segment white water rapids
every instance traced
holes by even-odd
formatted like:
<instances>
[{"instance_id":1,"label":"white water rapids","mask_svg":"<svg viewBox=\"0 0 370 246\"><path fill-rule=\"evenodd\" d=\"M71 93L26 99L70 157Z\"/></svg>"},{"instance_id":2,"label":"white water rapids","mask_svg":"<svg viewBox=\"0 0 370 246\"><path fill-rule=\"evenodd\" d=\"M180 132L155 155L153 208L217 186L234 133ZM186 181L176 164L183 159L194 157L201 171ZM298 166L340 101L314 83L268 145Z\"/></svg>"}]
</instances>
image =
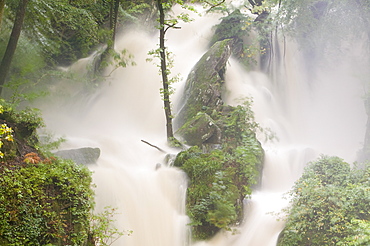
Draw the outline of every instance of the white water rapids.
<instances>
[{"instance_id":1,"label":"white water rapids","mask_svg":"<svg viewBox=\"0 0 370 246\"><path fill-rule=\"evenodd\" d=\"M156 66L145 61L149 50L156 48L157 37L151 37L139 31L122 34L117 43L117 49L127 49L133 54L137 65L116 70L97 94L88 100L78 100L61 105L55 104L41 106L48 129L58 136L65 136L68 141L63 144L62 148L97 147L101 148L101 156L97 165L91 167L97 195L97 210L101 211L105 206L117 207L118 211L116 226L120 229L133 231L132 236L123 236L112 245L139 246L177 246L190 245L189 236L188 219L185 213L185 195L187 184L186 176L176 168L164 166L156 170L157 163L164 164L165 154L141 142L142 139L162 148L171 153L177 152L166 146L164 113L159 91L161 84ZM288 49L273 80L259 71L246 72L232 58L227 66L225 102L235 105L237 98L248 96L253 98L256 121L276 134L278 140L266 141L263 133L259 136L266 153L261 187L254 191L251 198L246 204L245 220L235 236L225 232L221 232L208 242L196 242L196 246L265 246L276 245L277 237L284 225L273 212L278 212L288 203L282 197L299 177L306 163L317 158L319 154L336 155L350 162L355 161L356 153L361 147L365 133L366 116L362 99L361 83L356 77L353 68L344 62L335 69L318 69L310 82L305 77L304 66L300 52L293 44L287 44ZM176 54L174 73L180 72L184 78L206 50L213 25L219 22L218 18L210 16L200 18L192 23L184 25L181 30L170 30L167 37L169 49ZM177 86L174 102L176 105L183 83Z\"/></svg>"}]
</instances>

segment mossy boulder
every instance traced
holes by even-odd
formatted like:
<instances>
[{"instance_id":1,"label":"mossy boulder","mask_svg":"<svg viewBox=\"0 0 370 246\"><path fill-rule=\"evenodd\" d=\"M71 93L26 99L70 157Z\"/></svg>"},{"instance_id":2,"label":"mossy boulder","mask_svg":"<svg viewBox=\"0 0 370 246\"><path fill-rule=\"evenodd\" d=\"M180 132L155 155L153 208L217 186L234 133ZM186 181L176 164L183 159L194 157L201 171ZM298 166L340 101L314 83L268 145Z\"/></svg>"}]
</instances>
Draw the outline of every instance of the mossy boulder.
<instances>
[{"instance_id":1,"label":"mossy boulder","mask_svg":"<svg viewBox=\"0 0 370 246\"><path fill-rule=\"evenodd\" d=\"M186 207L188 215L191 221L192 236L194 240L207 240L221 230L231 230L231 228L242 221L243 217L243 202L251 193L253 186L257 184L261 165L263 157L263 151L259 143L256 139L251 137L247 139L245 145L236 147L223 144L221 148L205 151L197 146L193 146L187 150L180 152L174 162L174 166L181 168L189 176L189 186L187 190Z\"/></svg>"},{"instance_id":2,"label":"mossy boulder","mask_svg":"<svg viewBox=\"0 0 370 246\"><path fill-rule=\"evenodd\" d=\"M209 239L222 229L229 231L234 224L240 223L243 217L243 199L251 193L251 187L257 183L263 160L263 150L255 134L258 128L251 109L251 102L247 100L241 105L235 107L226 105L222 99L224 79L226 64L231 54L233 42L230 38L215 43L202 57L188 76L183 97L183 106L175 119L178 129L175 134L188 145L193 146L179 153L174 162L174 166L181 168L188 175L190 182L187 192L186 206L188 214L191 220L192 230L192 235L195 240L202 240Z\"/></svg>"},{"instance_id":3,"label":"mossy boulder","mask_svg":"<svg viewBox=\"0 0 370 246\"><path fill-rule=\"evenodd\" d=\"M215 121L206 113L200 112L185 124L177 133L182 136L182 137L186 142L186 144L194 146L195 145L199 146L205 143L214 144L221 144L221 129L217 125Z\"/></svg>"},{"instance_id":4,"label":"mossy boulder","mask_svg":"<svg viewBox=\"0 0 370 246\"><path fill-rule=\"evenodd\" d=\"M189 120L194 117L200 112L204 112L209 114L213 109L217 110L224 104L221 97L224 81L224 77L226 64L231 54L231 50L232 40L229 39L217 42L205 53L192 70L189 75L186 82L185 89L182 99L183 106L179 111L175 119L175 125L179 128L185 124Z\"/></svg>"},{"instance_id":5,"label":"mossy boulder","mask_svg":"<svg viewBox=\"0 0 370 246\"><path fill-rule=\"evenodd\" d=\"M227 16L221 18L222 21L216 27L215 32L210 42L210 45L213 45L215 42L227 39L232 39L234 43L232 48L232 52L235 57L240 58L244 51L246 44L244 44L244 40L248 37L251 30L251 24L253 21L251 18L241 13L238 8L231 13Z\"/></svg>"}]
</instances>

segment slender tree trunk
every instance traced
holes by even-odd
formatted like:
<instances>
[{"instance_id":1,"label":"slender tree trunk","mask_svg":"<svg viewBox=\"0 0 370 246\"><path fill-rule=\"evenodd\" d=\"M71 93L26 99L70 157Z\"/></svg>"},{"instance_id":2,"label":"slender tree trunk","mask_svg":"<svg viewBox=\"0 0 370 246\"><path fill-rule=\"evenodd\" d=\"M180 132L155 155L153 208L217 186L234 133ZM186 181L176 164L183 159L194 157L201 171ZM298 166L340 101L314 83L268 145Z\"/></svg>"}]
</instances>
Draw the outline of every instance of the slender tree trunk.
<instances>
[{"instance_id":1,"label":"slender tree trunk","mask_svg":"<svg viewBox=\"0 0 370 246\"><path fill-rule=\"evenodd\" d=\"M3 87L5 83L10 68L11 62L17 46L18 41L21 31L24 19L26 12L26 8L29 0L23 0L19 2L18 8L13 27L6 50L4 56L0 65L0 95L1 95Z\"/></svg>"},{"instance_id":2,"label":"slender tree trunk","mask_svg":"<svg viewBox=\"0 0 370 246\"><path fill-rule=\"evenodd\" d=\"M101 65L105 63L103 62L107 60L110 58L110 53L114 48L115 43L116 31L118 16L118 12L119 8L120 0L111 0L110 2L109 21L110 37L107 41L107 47L103 52L97 65L95 70L101 73L105 67Z\"/></svg>"},{"instance_id":3,"label":"slender tree trunk","mask_svg":"<svg viewBox=\"0 0 370 246\"><path fill-rule=\"evenodd\" d=\"M106 59L108 56L109 51L114 47L114 40L111 38L115 35L114 32L115 32L114 27L115 27L114 20L114 8L116 0L111 0L110 3L109 21L109 25L110 37L107 41L107 48L103 55L103 59Z\"/></svg>"},{"instance_id":4,"label":"slender tree trunk","mask_svg":"<svg viewBox=\"0 0 370 246\"><path fill-rule=\"evenodd\" d=\"M113 49L114 47L115 40L116 34L116 29L117 25L118 15L120 0L113 0L111 1L110 16L110 29L112 33L111 35L111 39L108 46L108 49Z\"/></svg>"},{"instance_id":5,"label":"slender tree trunk","mask_svg":"<svg viewBox=\"0 0 370 246\"><path fill-rule=\"evenodd\" d=\"M1 30L2 18L3 20L3 15L5 4L5 0L0 0L0 28Z\"/></svg>"},{"instance_id":6,"label":"slender tree trunk","mask_svg":"<svg viewBox=\"0 0 370 246\"><path fill-rule=\"evenodd\" d=\"M174 138L172 122L171 104L170 100L169 85L168 74L166 60L165 34L165 15L164 10L162 4L162 0L157 0L157 5L159 12L160 35L159 39L160 47L161 69L162 80L163 86L163 96L164 106L166 121L166 128L167 138L168 140L172 140Z\"/></svg>"}]
</instances>

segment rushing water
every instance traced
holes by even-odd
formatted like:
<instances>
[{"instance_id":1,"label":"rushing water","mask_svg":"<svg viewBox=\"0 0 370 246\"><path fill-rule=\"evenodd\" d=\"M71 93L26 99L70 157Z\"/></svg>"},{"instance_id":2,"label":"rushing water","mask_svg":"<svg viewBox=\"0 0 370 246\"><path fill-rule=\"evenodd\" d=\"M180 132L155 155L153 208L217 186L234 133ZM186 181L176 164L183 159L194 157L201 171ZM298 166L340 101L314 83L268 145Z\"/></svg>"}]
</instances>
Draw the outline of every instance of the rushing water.
<instances>
[{"instance_id":1,"label":"rushing water","mask_svg":"<svg viewBox=\"0 0 370 246\"><path fill-rule=\"evenodd\" d=\"M156 48L157 37L149 36L139 31L122 34L117 43L117 49L127 48L135 57L135 62L139 65L116 70L101 89L89 100L76 100L62 105L54 104L42 107L48 129L58 136L65 136L68 141L61 146L66 149L89 146L101 148L101 156L96 165L91 167L97 195L97 210L101 211L106 206L117 207L118 211L116 226L120 229L133 231L133 235L120 238L114 245L140 246L176 246L189 245L189 236L188 219L185 213L185 195L187 184L186 176L178 169L164 165L166 154L177 152L166 146L164 113L159 91L161 84L156 66L145 61L149 50ZM261 186L253 192L252 197L245 203L246 209L245 220L237 229L237 234L221 232L208 242L197 242L196 246L264 246L275 245L279 233L284 225L283 221L278 221L278 212L287 205L287 201L282 198L300 175L306 163L317 158L320 154L337 155L350 162L354 161L363 140L366 120L362 97L361 82L354 76L355 69L344 62L335 68L317 69L308 82L300 51L293 42L286 45L287 49L282 60L272 60L280 65L274 70L274 76L269 76L259 71L246 72L237 62L231 59L227 68L225 102L235 106L239 97L252 97L254 101L253 107L257 120L263 128L269 129L276 135L275 139L266 141L264 134L258 135L266 153ZM211 16L201 18L193 23L185 25L182 30L171 30L168 34L168 43L170 50L176 54L174 73L181 73L184 78L206 50L212 26L218 22L218 17ZM165 150L168 153L163 153L141 141L147 141ZM173 99L176 105L183 83L177 86L177 93Z\"/></svg>"}]
</instances>

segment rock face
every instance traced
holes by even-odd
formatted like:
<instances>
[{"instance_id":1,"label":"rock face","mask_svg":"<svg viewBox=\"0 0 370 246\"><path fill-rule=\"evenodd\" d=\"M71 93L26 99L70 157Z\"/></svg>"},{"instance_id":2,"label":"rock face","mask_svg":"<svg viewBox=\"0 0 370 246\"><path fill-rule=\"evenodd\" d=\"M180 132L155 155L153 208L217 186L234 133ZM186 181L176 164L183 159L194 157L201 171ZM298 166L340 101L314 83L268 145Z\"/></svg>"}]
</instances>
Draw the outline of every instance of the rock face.
<instances>
[{"instance_id":1,"label":"rock face","mask_svg":"<svg viewBox=\"0 0 370 246\"><path fill-rule=\"evenodd\" d=\"M184 94L182 100L183 106L179 111L175 119L175 126L179 129L176 134L181 136L188 144L197 145L210 140L213 142L219 139L220 130L209 115L214 111L220 111L224 103L222 102L221 94L224 81L225 67L228 60L231 54L231 50L232 40L229 39L217 42L205 53L192 70L189 75L186 82ZM199 128L199 132L195 131ZM199 111L202 114L198 115Z\"/></svg>"},{"instance_id":2,"label":"rock face","mask_svg":"<svg viewBox=\"0 0 370 246\"><path fill-rule=\"evenodd\" d=\"M90 164L95 164L98 159L100 156L100 149L98 148L85 147L85 148L74 149L66 150L62 150L55 153L54 154L64 159L68 159L72 160L78 164L85 164L83 165Z\"/></svg>"}]
</instances>

